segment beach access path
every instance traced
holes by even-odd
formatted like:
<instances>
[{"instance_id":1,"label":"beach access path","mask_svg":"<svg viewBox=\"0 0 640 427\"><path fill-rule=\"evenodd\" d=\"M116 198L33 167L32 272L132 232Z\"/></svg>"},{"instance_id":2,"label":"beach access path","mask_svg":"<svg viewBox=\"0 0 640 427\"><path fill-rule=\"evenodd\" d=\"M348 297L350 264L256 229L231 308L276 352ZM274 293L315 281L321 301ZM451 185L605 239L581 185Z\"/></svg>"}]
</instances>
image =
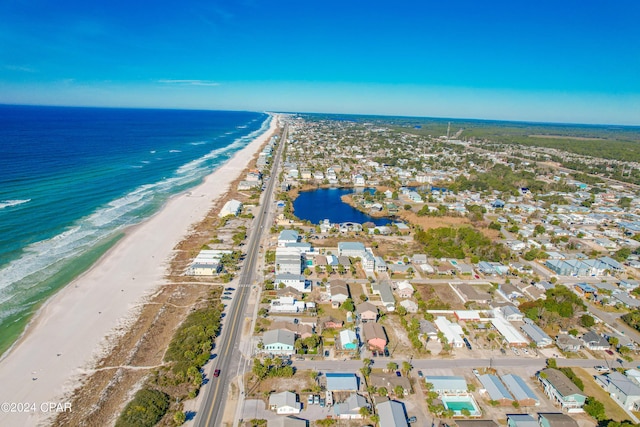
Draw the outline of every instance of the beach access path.
<instances>
[{"instance_id":1,"label":"beach access path","mask_svg":"<svg viewBox=\"0 0 640 427\"><path fill-rule=\"evenodd\" d=\"M109 351L112 338L135 321L140 304L162 285L175 247L186 237L193 226L204 219L213 206L228 190L230 185L244 170L263 144L274 134L279 118L273 114L269 129L240 150L228 161L205 178L204 182L190 191L171 198L159 212L142 223L127 230L126 235L86 272L51 298L34 317L23 336L0 362L0 376L2 383L0 390L0 425L21 426L41 425L57 411L68 410L69 395L78 386L84 372L92 368L97 361Z\"/></svg>"}]
</instances>

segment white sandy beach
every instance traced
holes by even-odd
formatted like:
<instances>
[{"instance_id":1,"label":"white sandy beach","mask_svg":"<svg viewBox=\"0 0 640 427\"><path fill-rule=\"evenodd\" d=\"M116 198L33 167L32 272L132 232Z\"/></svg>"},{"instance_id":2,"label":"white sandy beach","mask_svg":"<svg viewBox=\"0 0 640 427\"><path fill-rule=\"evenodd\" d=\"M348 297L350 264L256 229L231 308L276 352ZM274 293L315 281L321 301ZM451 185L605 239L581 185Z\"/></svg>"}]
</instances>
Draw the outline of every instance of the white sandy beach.
<instances>
[{"instance_id":1,"label":"white sandy beach","mask_svg":"<svg viewBox=\"0 0 640 427\"><path fill-rule=\"evenodd\" d=\"M47 402L64 403L64 395L76 387L79 376L90 369L107 345L106 337L136 316L138 306L164 282L164 276L175 246L184 239L193 225L205 218L215 201L225 194L231 182L237 178L260 147L274 133L278 117L274 115L269 130L250 143L189 193L174 197L155 215L143 223L133 228L87 272L50 299L35 317L20 340L0 363L0 426L21 426L45 424L50 412ZM23 413L8 413L5 401L20 404L9 408L18 410ZM21 404L30 404L25 411Z\"/></svg>"}]
</instances>

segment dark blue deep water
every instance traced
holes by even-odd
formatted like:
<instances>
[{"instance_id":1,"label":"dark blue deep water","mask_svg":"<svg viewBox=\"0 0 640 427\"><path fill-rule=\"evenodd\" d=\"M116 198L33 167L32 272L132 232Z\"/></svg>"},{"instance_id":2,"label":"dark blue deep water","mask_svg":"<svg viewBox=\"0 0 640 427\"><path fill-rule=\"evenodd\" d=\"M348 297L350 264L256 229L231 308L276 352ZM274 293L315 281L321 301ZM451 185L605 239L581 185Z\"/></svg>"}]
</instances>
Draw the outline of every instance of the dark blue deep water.
<instances>
[{"instance_id":1,"label":"dark blue deep water","mask_svg":"<svg viewBox=\"0 0 640 427\"><path fill-rule=\"evenodd\" d=\"M332 223L353 222L360 223L371 222L377 225L387 225L392 221L387 218L375 218L361 212L347 204L341 201L341 196L354 193L354 189L350 188L339 189L337 188L329 188L302 192L298 196L293 202L294 212L298 218L309 221L315 225L325 219L329 219Z\"/></svg>"},{"instance_id":2,"label":"dark blue deep water","mask_svg":"<svg viewBox=\"0 0 640 427\"><path fill-rule=\"evenodd\" d=\"M115 240L125 227L136 223L156 212L169 197L196 185L208 174L268 127L270 119L267 114L251 112L80 108L14 106L0 105L0 354L19 333L29 317L42 301L92 264Z\"/></svg>"}]
</instances>

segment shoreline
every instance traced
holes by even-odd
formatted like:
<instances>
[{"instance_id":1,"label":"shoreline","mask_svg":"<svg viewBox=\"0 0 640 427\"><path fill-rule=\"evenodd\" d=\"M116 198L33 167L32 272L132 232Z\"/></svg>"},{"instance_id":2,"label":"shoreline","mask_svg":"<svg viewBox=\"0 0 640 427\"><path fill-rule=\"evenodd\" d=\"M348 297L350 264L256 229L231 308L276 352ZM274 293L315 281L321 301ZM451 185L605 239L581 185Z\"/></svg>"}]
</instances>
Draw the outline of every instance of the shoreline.
<instances>
[{"instance_id":1,"label":"shoreline","mask_svg":"<svg viewBox=\"0 0 640 427\"><path fill-rule=\"evenodd\" d=\"M29 425L40 424L49 417L56 416L55 412L41 410L40 405L49 402L64 403L74 389L81 384L81 377L104 356L109 353L115 340L125 333L139 315L142 304L161 288L177 246L227 193L231 183L237 179L265 142L274 134L278 121L277 114L271 114L269 127L206 177L196 186L172 197L154 214L124 231L124 236L110 248L88 269L44 302L29 322L23 333L5 353L0 361L0 377L4 379L1 395L3 402L18 402L34 404L35 410L12 413L0 413L0 423L10 425Z\"/></svg>"}]
</instances>

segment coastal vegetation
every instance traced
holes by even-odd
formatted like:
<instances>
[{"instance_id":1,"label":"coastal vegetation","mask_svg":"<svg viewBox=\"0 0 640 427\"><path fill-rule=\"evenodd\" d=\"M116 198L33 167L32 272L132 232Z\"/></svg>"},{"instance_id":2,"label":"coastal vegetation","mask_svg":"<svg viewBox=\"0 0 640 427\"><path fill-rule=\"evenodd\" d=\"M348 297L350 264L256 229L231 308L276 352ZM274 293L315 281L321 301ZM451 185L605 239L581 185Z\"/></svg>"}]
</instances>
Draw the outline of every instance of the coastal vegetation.
<instances>
[{"instance_id":1,"label":"coastal vegetation","mask_svg":"<svg viewBox=\"0 0 640 427\"><path fill-rule=\"evenodd\" d=\"M503 244L496 244L490 239L472 227L465 226L456 228L452 227L442 227L425 230L419 229L415 232L414 239L423 245L424 251L428 256L435 258L449 258L462 259L469 257L484 259L491 261L503 261L509 259L511 255L509 250Z\"/></svg>"},{"instance_id":2,"label":"coastal vegetation","mask_svg":"<svg viewBox=\"0 0 640 427\"><path fill-rule=\"evenodd\" d=\"M586 306L579 296L574 293L567 287L558 285L553 288L546 291L546 299L539 299L522 303L519 307L526 317L537 323L542 327L552 326L567 327L575 324L576 320L577 314L586 310Z\"/></svg>"},{"instance_id":3,"label":"coastal vegetation","mask_svg":"<svg viewBox=\"0 0 640 427\"><path fill-rule=\"evenodd\" d=\"M165 414L169 406L169 397L167 394L155 389L143 388L137 392L132 400L128 403L115 424L116 427L151 427L157 424Z\"/></svg>"}]
</instances>

